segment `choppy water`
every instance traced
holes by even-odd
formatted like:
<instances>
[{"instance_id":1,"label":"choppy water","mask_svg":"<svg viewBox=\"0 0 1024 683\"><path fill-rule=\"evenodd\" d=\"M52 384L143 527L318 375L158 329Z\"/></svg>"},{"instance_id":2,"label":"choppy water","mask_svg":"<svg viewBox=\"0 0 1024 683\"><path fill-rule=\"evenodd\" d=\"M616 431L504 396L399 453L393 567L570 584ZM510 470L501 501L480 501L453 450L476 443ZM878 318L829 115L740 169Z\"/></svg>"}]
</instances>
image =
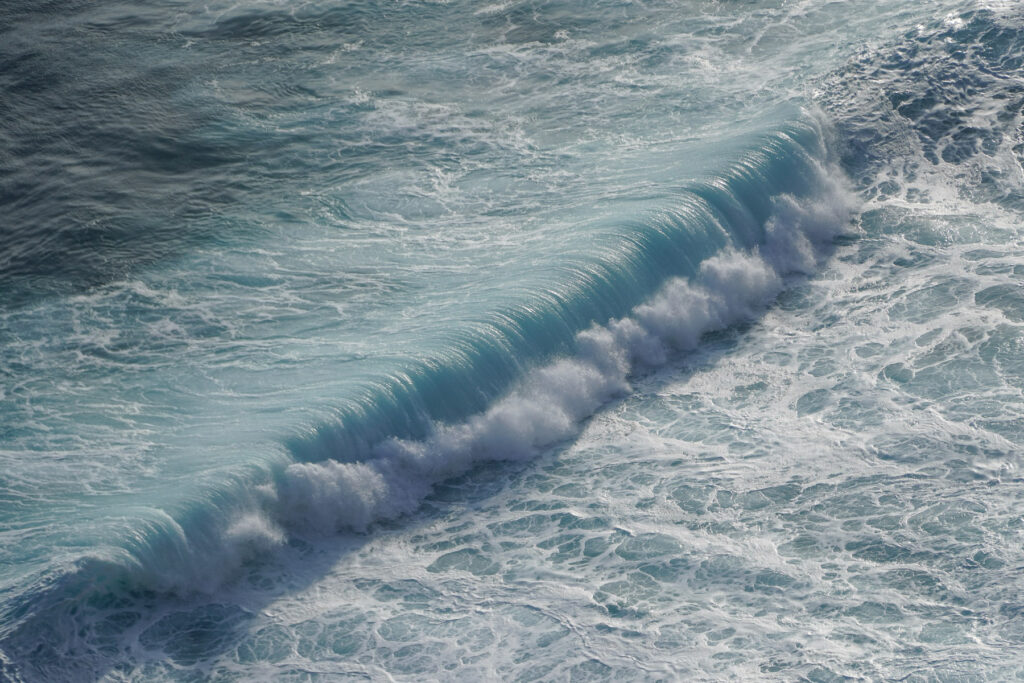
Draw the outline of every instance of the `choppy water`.
<instances>
[{"instance_id":1,"label":"choppy water","mask_svg":"<svg viewBox=\"0 0 1024 683\"><path fill-rule=\"evenodd\" d=\"M21 680L847 680L1005 680L1024 674L1024 530L1019 455L1024 435L1024 250L1024 14L1013 2L611 2L182 3L5 3L0 17L0 679Z\"/></svg>"}]
</instances>

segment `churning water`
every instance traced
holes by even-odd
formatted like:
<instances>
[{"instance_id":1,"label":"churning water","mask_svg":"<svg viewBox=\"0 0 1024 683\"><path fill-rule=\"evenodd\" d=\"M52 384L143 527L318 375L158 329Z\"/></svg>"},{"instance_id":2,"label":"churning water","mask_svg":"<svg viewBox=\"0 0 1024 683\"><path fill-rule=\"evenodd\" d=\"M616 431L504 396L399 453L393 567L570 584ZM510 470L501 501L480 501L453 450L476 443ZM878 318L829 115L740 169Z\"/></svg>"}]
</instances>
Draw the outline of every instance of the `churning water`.
<instances>
[{"instance_id":1,"label":"churning water","mask_svg":"<svg viewBox=\"0 0 1024 683\"><path fill-rule=\"evenodd\" d=\"M453 0L66 2L8 0L0 19L0 680L183 680L1004 680L1024 674L1024 298L1024 16L1016 2L509 0L490 5Z\"/></svg>"}]
</instances>

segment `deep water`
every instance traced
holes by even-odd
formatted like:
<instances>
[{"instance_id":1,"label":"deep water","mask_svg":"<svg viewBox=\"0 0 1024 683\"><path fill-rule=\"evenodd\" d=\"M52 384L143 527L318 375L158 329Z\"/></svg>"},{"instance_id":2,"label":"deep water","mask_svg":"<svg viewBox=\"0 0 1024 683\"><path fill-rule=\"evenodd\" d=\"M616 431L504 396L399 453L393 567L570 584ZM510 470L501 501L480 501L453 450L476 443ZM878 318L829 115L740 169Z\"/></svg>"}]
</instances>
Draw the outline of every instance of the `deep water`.
<instances>
[{"instance_id":1,"label":"deep water","mask_svg":"<svg viewBox=\"0 0 1024 683\"><path fill-rule=\"evenodd\" d=\"M0 680L1007 680L1024 675L1024 528L1019 454L1024 443L1024 80L1024 13L1012 2L783 1L569 2L28 2L0 5Z\"/></svg>"}]
</instances>

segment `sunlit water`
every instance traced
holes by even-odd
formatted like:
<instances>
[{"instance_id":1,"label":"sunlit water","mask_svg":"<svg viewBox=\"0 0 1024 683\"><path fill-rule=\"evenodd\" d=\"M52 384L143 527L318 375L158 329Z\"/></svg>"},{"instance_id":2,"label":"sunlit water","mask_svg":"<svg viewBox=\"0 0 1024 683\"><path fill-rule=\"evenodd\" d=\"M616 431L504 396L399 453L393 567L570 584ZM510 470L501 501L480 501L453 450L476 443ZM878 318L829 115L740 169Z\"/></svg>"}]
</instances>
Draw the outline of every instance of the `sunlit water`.
<instances>
[{"instance_id":1,"label":"sunlit water","mask_svg":"<svg viewBox=\"0 0 1024 683\"><path fill-rule=\"evenodd\" d=\"M1014 3L613 2L205 4L5 4L0 17L0 678L15 680L619 680L796 679L1005 680L1024 673L1019 453L1024 433L1024 253L1019 242L1024 206L1024 19Z\"/></svg>"}]
</instances>

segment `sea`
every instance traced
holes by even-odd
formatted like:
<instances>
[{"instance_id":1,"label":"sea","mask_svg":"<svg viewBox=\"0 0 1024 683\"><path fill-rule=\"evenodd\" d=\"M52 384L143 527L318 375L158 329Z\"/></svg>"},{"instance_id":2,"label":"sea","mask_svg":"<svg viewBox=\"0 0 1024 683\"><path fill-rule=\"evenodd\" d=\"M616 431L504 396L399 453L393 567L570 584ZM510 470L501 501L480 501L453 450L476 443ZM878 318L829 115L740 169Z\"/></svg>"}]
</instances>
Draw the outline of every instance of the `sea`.
<instances>
[{"instance_id":1,"label":"sea","mask_svg":"<svg viewBox=\"0 0 1024 683\"><path fill-rule=\"evenodd\" d=\"M0 681L1007 681L1024 677L1024 3L1012 0L4 0L0 5Z\"/></svg>"}]
</instances>

